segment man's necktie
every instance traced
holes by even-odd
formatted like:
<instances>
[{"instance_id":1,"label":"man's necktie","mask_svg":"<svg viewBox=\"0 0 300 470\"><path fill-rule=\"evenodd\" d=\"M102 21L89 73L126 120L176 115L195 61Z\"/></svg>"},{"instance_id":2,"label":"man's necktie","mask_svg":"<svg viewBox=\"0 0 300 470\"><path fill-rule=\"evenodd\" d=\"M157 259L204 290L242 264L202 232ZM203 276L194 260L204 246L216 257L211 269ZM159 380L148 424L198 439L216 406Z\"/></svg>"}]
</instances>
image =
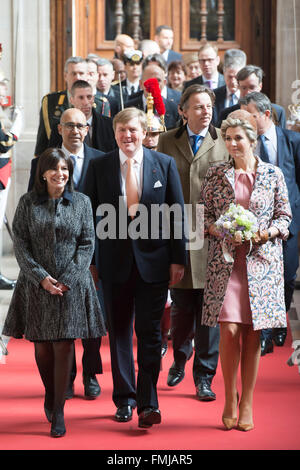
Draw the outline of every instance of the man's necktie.
<instances>
[{"instance_id":1,"label":"man's necktie","mask_svg":"<svg viewBox=\"0 0 300 470\"><path fill-rule=\"evenodd\" d=\"M212 89L213 88L213 84L212 80L208 80L204 83L206 84L208 88Z\"/></svg>"},{"instance_id":2,"label":"man's necktie","mask_svg":"<svg viewBox=\"0 0 300 470\"><path fill-rule=\"evenodd\" d=\"M269 157L268 150L266 144L265 145L266 137L263 135L258 136L258 138L260 142L260 156L261 160L267 163L269 163L270 162Z\"/></svg>"},{"instance_id":3,"label":"man's necktie","mask_svg":"<svg viewBox=\"0 0 300 470\"><path fill-rule=\"evenodd\" d=\"M130 96L132 96L135 92L135 88L132 84L131 89Z\"/></svg>"},{"instance_id":4,"label":"man's necktie","mask_svg":"<svg viewBox=\"0 0 300 470\"><path fill-rule=\"evenodd\" d=\"M197 135L192 135L193 141L192 150L194 155L196 154L199 149L201 145L201 142L203 138L203 136Z\"/></svg>"},{"instance_id":5,"label":"man's necktie","mask_svg":"<svg viewBox=\"0 0 300 470\"><path fill-rule=\"evenodd\" d=\"M235 100L236 96L233 92L230 96L230 100L229 105L230 107L234 105L235 104Z\"/></svg>"},{"instance_id":6,"label":"man's necktie","mask_svg":"<svg viewBox=\"0 0 300 470\"><path fill-rule=\"evenodd\" d=\"M74 166L73 173L73 181L76 188L78 184L80 179L80 169L78 164L77 163L77 156L73 155L70 155L71 158L73 162L73 168Z\"/></svg>"},{"instance_id":7,"label":"man's necktie","mask_svg":"<svg viewBox=\"0 0 300 470\"><path fill-rule=\"evenodd\" d=\"M133 208L132 206L138 204L139 202L138 190L136 177L135 172L133 168L133 162L132 158L128 158L127 160L127 164L126 187L127 205L129 213L132 219L134 217L136 213L137 207Z\"/></svg>"}]
</instances>

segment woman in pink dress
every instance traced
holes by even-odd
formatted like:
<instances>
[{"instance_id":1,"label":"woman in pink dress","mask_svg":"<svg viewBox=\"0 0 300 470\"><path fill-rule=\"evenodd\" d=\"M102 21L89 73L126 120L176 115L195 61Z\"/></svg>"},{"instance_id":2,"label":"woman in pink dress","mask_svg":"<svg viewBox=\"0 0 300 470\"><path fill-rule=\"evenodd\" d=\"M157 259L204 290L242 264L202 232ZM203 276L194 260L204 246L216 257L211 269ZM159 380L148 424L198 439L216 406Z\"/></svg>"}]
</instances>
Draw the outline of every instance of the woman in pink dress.
<instances>
[{"instance_id":1,"label":"woman in pink dress","mask_svg":"<svg viewBox=\"0 0 300 470\"><path fill-rule=\"evenodd\" d=\"M291 221L291 214L286 186L282 172L272 165L264 163L252 153L256 143L256 120L246 111L239 110L230 114L222 124L221 131L231 158L229 162L210 168L206 176L201 193L205 209L204 225L206 234L209 238L209 247L207 267L207 278L204 292L203 323L211 327L220 322L220 357L225 389L225 403L222 420L225 427L230 430L237 425L238 429L245 431L253 430L253 395L260 357L260 330L267 325L286 325L286 317L284 301L282 249L282 239L288 238L288 227ZM223 237L214 224L217 219L228 210L230 203L239 204L254 213L257 218L259 230L252 241L253 247L238 236L231 242L226 241L227 249L235 262L229 262L225 260L222 249ZM237 391L237 376L239 364L241 365L242 392L240 398Z\"/></svg>"}]
</instances>

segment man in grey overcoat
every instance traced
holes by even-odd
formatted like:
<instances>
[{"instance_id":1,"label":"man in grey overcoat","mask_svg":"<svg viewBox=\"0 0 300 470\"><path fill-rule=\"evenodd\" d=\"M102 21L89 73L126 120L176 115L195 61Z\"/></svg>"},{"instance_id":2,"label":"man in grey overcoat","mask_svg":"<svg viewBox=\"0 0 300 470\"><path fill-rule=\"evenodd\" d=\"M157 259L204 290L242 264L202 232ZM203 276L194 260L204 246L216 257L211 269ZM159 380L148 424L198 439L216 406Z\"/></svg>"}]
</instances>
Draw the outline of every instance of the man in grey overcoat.
<instances>
[{"instance_id":1,"label":"man in grey overcoat","mask_svg":"<svg viewBox=\"0 0 300 470\"><path fill-rule=\"evenodd\" d=\"M207 240L201 249L190 250L188 258L189 262L186 268L184 278L171 291L172 302L171 313L171 333L174 355L174 361L169 371L167 382L168 386L175 386L183 380L185 373L185 365L193 353L192 339L194 338L195 353L193 367L193 375L197 397L203 401L210 401L215 399L216 395L211 389L211 383L217 368L219 349L219 328L212 328L201 325L201 320L203 293L206 274L207 248ZM208 169L211 165L228 160L228 154L219 130L211 124L214 99L214 92L202 85L193 85L183 93L180 104L183 115L187 123L179 128L168 131L160 136L158 147L158 151L169 154L175 159L179 173L183 190L185 204L191 204L194 210L199 198L201 185ZM196 226L195 209L192 213L191 229L195 232Z\"/></svg>"}]
</instances>

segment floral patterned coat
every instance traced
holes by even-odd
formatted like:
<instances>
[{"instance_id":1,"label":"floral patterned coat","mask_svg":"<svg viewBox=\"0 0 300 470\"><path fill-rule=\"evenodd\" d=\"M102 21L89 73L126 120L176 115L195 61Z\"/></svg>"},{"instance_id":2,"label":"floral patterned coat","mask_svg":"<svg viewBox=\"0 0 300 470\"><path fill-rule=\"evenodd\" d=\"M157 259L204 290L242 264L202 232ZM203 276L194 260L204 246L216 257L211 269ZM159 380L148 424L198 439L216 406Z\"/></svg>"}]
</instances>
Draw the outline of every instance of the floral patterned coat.
<instances>
[{"instance_id":1,"label":"floral patterned coat","mask_svg":"<svg viewBox=\"0 0 300 470\"><path fill-rule=\"evenodd\" d=\"M250 302L254 330L286 326L286 316L284 294L282 239L286 240L289 234L288 228L292 218L287 189L283 174L279 168L263 162L257 157L258 161L257 171L249 204L249 210L254 213L257 218L260 230L276 227L280 232L279 236L261 245L254 245L246 259ZM200 204L204 204L204 233L209 239L206 285L205 284L202 321L205 325L216 326L224 299L229 279L234 265L225 261L222 250L222 240L212 237L208 233L208 227L227 211L231 203L235 203L235 172L232 159L231 161L211 167L208 171L202 187ZM228 243L228 250L234 259L234 246Z\"/></svg>"}]
</instances>

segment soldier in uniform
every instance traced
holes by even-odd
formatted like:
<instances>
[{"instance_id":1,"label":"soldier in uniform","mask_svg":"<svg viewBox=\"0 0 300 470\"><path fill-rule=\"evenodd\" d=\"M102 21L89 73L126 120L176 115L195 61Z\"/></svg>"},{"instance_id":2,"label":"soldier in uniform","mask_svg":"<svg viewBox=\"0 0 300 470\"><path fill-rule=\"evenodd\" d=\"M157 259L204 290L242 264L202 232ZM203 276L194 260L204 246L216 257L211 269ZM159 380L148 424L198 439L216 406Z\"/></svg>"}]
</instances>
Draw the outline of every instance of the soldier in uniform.
<instances>
[{"instance_id":1,"label":"soldier in uniform","mask_svg":"<svg viewBox=\"0 0 300 470\"><path fill-rule=\"evenodd\" d=\"M59 124L62 113L67 109L71 107L69 99L70 90L74 82L78 80L87 80L87 61L81 57L75 56L68 58L65 64L64 76L67 86L66 90L50 93L43 97L40 113L40 119L35 152L36 156L40 155L48 146L52 129ZM110 116L110 106L108 100L104 97L95 97L95 103L96 111L103 115Z\"/></svg>"},{"instance_id":2,"label":"soldier in uniform","mask_svg":"<svg viewBox=\"0 0 300 470\"><path fill-rule=\"evenodd\" d=\"M0 231L2 228L4 220L11 177L11 160L9 151L14 145L17 140L21 130L22 124L22 114L20 109L16 108L11 122L7 117L4 124L9 125L10 129L8 132L1 123L5 121L0 118ZM0 271L0 290L7 290L15 288L16 281L8 279L2 275ZM2 233L0 233L0 268L1 270L2 242ZM1 116L5 116L2 111L2 100L0 100ZM5 87L5 83L1 81L0 85Z\"/></svg>"}]
</instances>

